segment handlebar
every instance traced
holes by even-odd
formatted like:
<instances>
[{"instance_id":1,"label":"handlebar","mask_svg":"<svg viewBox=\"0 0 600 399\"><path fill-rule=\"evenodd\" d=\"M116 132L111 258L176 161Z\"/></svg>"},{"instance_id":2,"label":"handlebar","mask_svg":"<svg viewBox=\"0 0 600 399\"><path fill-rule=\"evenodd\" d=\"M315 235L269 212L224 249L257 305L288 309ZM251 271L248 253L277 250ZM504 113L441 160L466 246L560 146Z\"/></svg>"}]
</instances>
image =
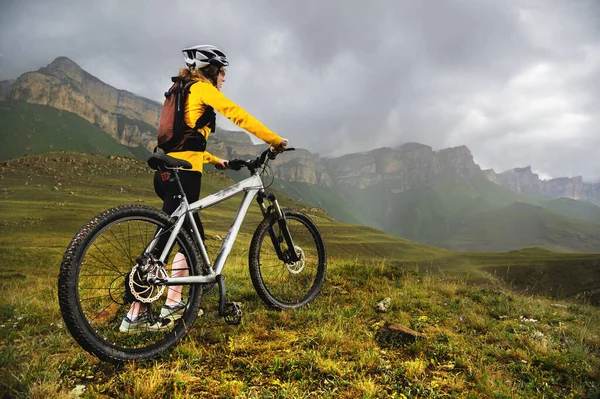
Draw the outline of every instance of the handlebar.
<instances>
[{"instance_id":1,"label":"handlebar","mask_svg":"<svg viewBox=\"0 0 600 399\"><path fill-rule=\"evenodd\" d=\"M259 168L268 162L268 160L274 160L279 154L288 151L292 151L296 148L287 148L282 151L278 152L273 151L269 148L262 152L260 156L253 160L247 160L235 159L227 161L226 164L227 168L238 171L243 167L247 168L252 172Z\"/></svg>"}]
</instances>

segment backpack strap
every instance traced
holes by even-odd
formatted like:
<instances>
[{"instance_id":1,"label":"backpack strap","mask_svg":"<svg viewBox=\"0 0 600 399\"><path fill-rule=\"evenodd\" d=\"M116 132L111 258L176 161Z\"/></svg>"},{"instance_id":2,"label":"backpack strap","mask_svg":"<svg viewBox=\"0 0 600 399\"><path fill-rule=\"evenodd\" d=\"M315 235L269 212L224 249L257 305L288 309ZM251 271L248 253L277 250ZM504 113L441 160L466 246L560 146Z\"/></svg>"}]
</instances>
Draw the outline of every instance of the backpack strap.
<instances>
[{"instance_id":1,"label":"backpack strap","mask_svg":"<svg viewBox=\"0 0 600 399\"><path fill-rule=\"evenodd\" d=\"M196 132L205 127L209 125L211 129L211 133L215 133L216 123L216 114L214 111L213 107L207 105L203 113L197 120L194 127L192 129ZM185 85L184 90L184 96L187 101L187 97L191 91L190 89L193 84L197 83L197 81L192 81Z\"/></svg>"},{"instance_id":2,"label":"backpack strap","mask_svg":"<svg viewBox=\"0 0 600 399\"><path fill-rule=\"evenodd\" d=\"M211 106L206 106L204 112L197 120L195 125L193 129L197 132L201 129L208 125L211 129L211 133L214 133L216 124L216 114Z\"/></svg>"}]
</instances>

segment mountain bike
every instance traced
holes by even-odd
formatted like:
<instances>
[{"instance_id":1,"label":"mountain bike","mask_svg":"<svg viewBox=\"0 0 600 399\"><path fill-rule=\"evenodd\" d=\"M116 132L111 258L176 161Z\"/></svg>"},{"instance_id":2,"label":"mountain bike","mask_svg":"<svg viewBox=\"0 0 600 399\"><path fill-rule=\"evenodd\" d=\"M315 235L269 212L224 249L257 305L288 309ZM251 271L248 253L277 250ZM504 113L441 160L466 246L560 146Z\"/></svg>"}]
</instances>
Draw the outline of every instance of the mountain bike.
<instances>
[{"instance_id":1,"label":"mountain bike","mask_svg":"<svg viewBox=\"0 0 600 399\"><path fill-rule=\"evenodd\" d=\"M310 217L298 211L281 208L274 193L266 193L262 179L269 162L279 154L267 150L254 160L230 160L228 168L236 170L246 168L250 173L250 177L190 204L181 186L179 170L192 168L190 163L164 154L153 154L147 164L180 187L180 206L170 216L155 208L142 205L124 205L107 210L88 221L73 238L63 257L58 280L58 290L61 313L70 333L83 348L100 359L117 363L154 357L172 348L188 333L199 313L202 295L218 286L218 314L229 324L240 324L242 313L239 303L227 301L223 269L251 203L255 198L264 217L252 236L248 257L251 280L258 295L268 307L284 310L300 308L316 299L324 282L327 265L326 250L320 231ZM243 193L243 199L213 264L192 214L237 195ZM152 329L124 333L119 326L127 312L135 305L144 307ZM182 296L182 307L176 317L162 318L162 309L170 290Z\"/></svg>"}]
</instances>

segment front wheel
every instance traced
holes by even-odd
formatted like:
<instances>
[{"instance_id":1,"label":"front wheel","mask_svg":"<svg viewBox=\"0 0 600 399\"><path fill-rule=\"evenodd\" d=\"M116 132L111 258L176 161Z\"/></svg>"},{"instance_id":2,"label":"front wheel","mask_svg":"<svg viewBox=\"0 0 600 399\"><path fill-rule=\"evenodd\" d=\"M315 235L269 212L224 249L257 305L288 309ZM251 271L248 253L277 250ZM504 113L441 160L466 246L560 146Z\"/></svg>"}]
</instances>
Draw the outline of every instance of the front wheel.
<instances>
[{"instance_id":1,"label":"front wheel","mask_svg":"<svg viewBox=\"0 0 600 399\"><path fill-rule=\"evenodd\" d=\"M256 290L260 297L268 306L281 309L294 309L305 305L314 300L320 291L325 279L327 263L325 247L320 232L310 217L302 213L286 209L284 212L287 228L290 233L294 246L293 250L296 254L296 261L289 260L289 254L292 249L288 247L284 234L274 213L266 217L257 228L251 242L249 254L249 264L251 279Z\"/></svg>"}]
</instances>

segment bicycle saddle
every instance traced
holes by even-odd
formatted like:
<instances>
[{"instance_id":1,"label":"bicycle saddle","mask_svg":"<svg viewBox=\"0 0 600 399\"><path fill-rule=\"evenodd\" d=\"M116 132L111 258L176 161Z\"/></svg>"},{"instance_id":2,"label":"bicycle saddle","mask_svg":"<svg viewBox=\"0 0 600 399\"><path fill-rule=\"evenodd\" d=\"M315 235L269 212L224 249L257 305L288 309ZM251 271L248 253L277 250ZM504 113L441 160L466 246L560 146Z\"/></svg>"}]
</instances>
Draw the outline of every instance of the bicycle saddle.
<instances>
[{"instance_id":1,"label":"bicycle saddle","mask_svg":"<svg viewBox=\"0 0 600 399\"><path fill-rule=\"evenodd\" d=\"M187 161L174 158L169 156L165 154L157 153L153 153L149 158L147 162L148 166L154 170L164 170L168 168L176 168L191 169L193 165Z\"/></svg>"}]
</instances>

